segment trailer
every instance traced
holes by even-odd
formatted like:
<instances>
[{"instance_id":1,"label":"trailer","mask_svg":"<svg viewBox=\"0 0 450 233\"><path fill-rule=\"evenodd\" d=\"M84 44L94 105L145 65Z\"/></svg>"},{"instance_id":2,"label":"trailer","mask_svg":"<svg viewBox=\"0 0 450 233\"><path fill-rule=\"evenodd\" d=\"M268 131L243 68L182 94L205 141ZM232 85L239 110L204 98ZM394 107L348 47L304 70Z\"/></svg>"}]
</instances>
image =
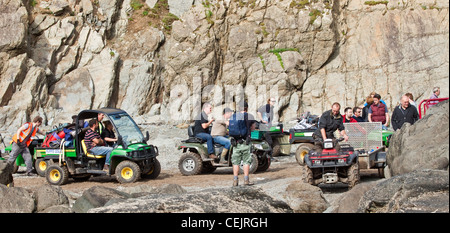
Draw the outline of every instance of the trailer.
<instances>
[{"instance_id":1,"label":"trailer","mask_svg":"<svg viewBox=\"0 0 450 233\"><path fill-rule=\"evenodd\" d=\"M389 142L391 135L395 132L387 130L382 130L382 126L381 122L359 122L357 123L344 123L346 133L349 137L348 144L352 146L354 150L359 152L359 158L358 160L360 169L378 169L378 175L382 178L384 178L384 169L386 166L386 156L387 150L389 146Z\"/></svg>"}]
</instances>

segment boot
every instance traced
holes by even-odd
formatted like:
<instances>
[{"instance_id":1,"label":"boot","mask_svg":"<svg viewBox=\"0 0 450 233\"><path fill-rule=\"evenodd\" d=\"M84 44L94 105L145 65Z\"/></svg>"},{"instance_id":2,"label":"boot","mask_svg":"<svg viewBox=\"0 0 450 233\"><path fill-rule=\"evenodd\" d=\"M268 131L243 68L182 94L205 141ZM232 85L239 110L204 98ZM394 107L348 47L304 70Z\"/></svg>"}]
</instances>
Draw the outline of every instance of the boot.
<instances>
[{"instance_id":1,"label":"boot","mask_svg":"<svg viewBox=\"0 0 450 233\"><path fill-rule=\"evenodd\" d=\"M234 179L233 182L233 186L238 186L238 179Z\"/></svg>"},{"instance_id":2,"label":"boot","mask_svg":"<svg viewBox=\"0 0 450 233\"><path fill-rule=\"evenodd\" d=\"M225 158L228 152L228 149L224 148L220 157L220 159L219 163L224 164L226 163Z\"/></svg>"},{"instance_id":3,"label":"boot","mask_svg":"<svg viewBox=\"0 0 450 233\"><path fill-rule=\"evenodd\" d=\"M253 183L252 183L248 180L250 179L245 179L244 181L244 185L246 186L250 186L255 184Z\"/></svg>"}]
</instances>

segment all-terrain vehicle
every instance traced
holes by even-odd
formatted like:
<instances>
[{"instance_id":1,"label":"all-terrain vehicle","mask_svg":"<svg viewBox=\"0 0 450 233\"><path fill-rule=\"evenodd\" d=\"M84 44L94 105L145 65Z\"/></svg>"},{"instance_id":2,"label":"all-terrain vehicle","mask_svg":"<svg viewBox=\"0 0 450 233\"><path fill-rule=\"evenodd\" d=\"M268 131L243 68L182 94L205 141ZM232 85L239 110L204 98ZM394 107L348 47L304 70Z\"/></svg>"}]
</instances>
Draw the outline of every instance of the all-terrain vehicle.
<instances>
[{"instance_id":1,"label":"all-terrain vehicle","mask_svg":"<svg viewBox=\"0 0 450 233\"><path fill-rule=\"evenodd\" d=\"M205 141L194 136L193 130L194 126L189 126L188 131L189 139L182 141L182 144L177 148L183 151L183 153L179 160L178 168L183 175L197 175L203 173L212 173L219 167L232 167L231 156L233 152L233 147L232 145L225 158L226 163L219 163L221 154L224 147L219 144L214 144L215 154L220 156L218 159L212 159L208 157L207 146ZM257 140L252 141L252 162L250 166L250 173L253 173L257 171L264 171L269 168L271 163L269 155L270 147L265 141Z\"/></svg>"},{"instance_id":2,"label":"all-terrain vehicle","mask_svg":"<svg viewBox=\"0 0 450 233\"><path fill-rule=\"evenodd\" d=\"M53 185L62 185L68 182L69 177L75 180L87 180L92 176L107 175L111 175L115 174L117 180L121 183L130 183L134 182L140 178L156 178L160 173L161 167L159 161L155 158L159 155L157 147L146 143L149 138L148 131L145 138L141 131L131 117L124 111L120 109L108 108L103 108L96 110L83 110L78 114L76 122L83 122L87 119L96 118L99 113L103 113L111 122L115 130L118 141L110 155L111 161L108 171L102 171L105 160L105 155L95 155L86 150L86 146L84 142L84 136L87 130L82 128L78 123L76 126L73 147L65 148L63 142L60 148L35 148L36 152L48 166L45 174L47 182Z\"/></svg>"},{"instance_id":3,"label":"all-terrain vehicle","mask_svg":"<svg viewBox=\"0 0 450 233\"><path fill-rule=\"evenodd\" d=\"M354 150L349 144L339 144L340 148L338 152L335 148L336 144L344 139L342 138L336 140L326 139L323 143L323 150L321 151L310 150L304 158L304 164L302 167L302 173L304 182L314 185L318 185L322 183L327 184L332 184L340 182L348 184L349 190L358 183L360 179L358 158L359 152Z\"/></svg>"}]
</instances>

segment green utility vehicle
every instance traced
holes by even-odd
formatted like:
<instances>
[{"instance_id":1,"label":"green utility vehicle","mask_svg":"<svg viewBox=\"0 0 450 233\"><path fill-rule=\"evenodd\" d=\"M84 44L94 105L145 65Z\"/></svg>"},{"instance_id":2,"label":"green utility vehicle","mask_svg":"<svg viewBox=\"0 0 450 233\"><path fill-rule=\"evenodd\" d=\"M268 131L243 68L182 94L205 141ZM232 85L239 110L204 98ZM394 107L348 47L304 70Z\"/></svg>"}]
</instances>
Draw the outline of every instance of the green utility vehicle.
<instances>
[{"instance_id":1,"label":"green utility vehicle","mask_svg":"<svg viewBox=\"0 0 450 233\"><path fill-rule=\"evenodd\" d=\"M118 141L110 155L111 161L108 171L102 171L105 161L105 155L93 155L86 150L86 146L84 142L84 138L87 128L83 129L78 123L76 126L73 147L69 148L62 146L59 148L35 148L35 156L40 159L48 165L45 175L48 182L53 185L62 185L68 182L69 177L75 180L87 180L92 176L107 175L111 175L115 174L117 180L121 183L130 183L134 182L140 178L156 178L160 174L161 168L160 164L156 157L159 155L157 147L146 143L149 138L149 133L144 137L141 131L131 117L124 111L120 109L108 108L104 108L96 110L83 110L78 114L76 122L83 122L88 119L96 118L99 113L103 113L111 122L114 128Z\"/></svg>"},{"instance_id":2,"label":"green utility vehicle","mask_svg":"<svg viewBox=\"0 0 450 233\"><path fill-rule=\"evenodd\" d=\"M231 156L233 152L233 147L232 145L225 158L226 163L219 163L220 158L214 160L208 157L207 147L206 142L201 139L194 136L193 130L194 126L189 126L188 131L189 139L182 141L182 144L177 148L183 151L183 153L179 160L179 165L178 165L180 172L184 175L197 175L203 173L212 173L219 167L232 167ZM271 149L267 142L260 140L252 140L252 162L250 166L250 173L253 173L257 171L264 171L269 168L271 163L269 153ZM215 154L220 156L224 147L219 144L214 144Z\"/></svg>"},{"instance_id":3,"label":"green utility vehicle","mask_svg":"<svg viewBox=\"0 0 450 233\"><path fill-rule=\"evenodd\" d=\"M270 136L272 140L272 157L276 157L283 154L286 155L290 155L291 144L288 142L289 134L286 132L284 132L282 123L278 123L278 124L272 126L266 130L262 129L262 127L257 127L257 129L252 131L251 134L251 139L257 141L266 140L266 136Z\"/></svg>"}]
</instances>

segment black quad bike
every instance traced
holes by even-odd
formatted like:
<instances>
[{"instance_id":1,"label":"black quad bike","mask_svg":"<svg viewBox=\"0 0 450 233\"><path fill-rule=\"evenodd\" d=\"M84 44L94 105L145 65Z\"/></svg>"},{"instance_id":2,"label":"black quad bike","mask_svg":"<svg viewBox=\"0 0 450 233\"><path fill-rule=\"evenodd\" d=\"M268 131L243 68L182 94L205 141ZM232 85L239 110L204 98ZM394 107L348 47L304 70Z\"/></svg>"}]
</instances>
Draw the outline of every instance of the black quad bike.
<instances>
[{"instance_id":1,"label":"black quad bike","mask_svg":"<svg viewBox=\"0 0 450 233\"><path fill-rule=\"evenodd\" d=\"M219 163L221 154L224 147L219 144L214 144L215 154L220 157L217 159L212 159L208 157L206 141L203 140L194 136L193 131L194 126L189 126L188 131L189 139L182 141L182 144L177 148L183 151L183 153L179 160L178 166L181 173L186 176L193 175L212 173L219 167L232 167L231 156L233 152L233 147L232 145L225 158L226 163ZM259 171L264 171L268 169L271 163L269 155L271 149L267 142L263 140L254 140L251 142L252 162L250 166L250 174Z\"/></svg>"},{"instance_id":2,"label":"black quad bike","mask_svg":"<svg viewBox=\"0 0 450 233\"><path fill-rule=\"evenodd\" d=\"M340 182L347 184L349 189L355 186L359 182L360 178L358 158L359 152L354 150L354 148L347 144L339 144L340 148L338 152L335 148L335 144L343 140L343 137L336 140L326 139L323 143L323 147L322 151L310 150L304 158L304 165L302 166L302 176L304 182L314 185L318 185L322 183L327 184L333 184Z\"/></svg>"}]
</instances>

